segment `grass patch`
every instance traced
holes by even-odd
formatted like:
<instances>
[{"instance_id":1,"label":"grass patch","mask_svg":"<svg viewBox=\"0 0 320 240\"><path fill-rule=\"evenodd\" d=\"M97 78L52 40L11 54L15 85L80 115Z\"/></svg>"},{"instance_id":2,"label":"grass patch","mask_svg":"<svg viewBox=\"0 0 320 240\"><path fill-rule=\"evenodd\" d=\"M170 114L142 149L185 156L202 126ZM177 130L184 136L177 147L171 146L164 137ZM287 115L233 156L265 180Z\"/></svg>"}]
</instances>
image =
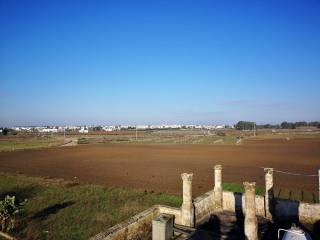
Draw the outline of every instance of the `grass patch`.
<instances>
[{"instance_id":1,"label":"grass patch","mask_svg":"<svg viewBox=\"0 0 320 240\"><path fill-rule=\"evenodd\" d=\"M242 184L232 183L222 183L223 189L223 190L228 191L243 193L244 192L244 188ZM264 196L265 192L265 188L264 187L256 186L256 195Z\"/></svg>"},{"instance_id":2,"label":"grass patch","mask_svg":"<svg viewBox=\"0 0 320 240\"><path fill-rule=\"evenodd\" d=\"M0 174L0 178L1 200L7 194L16 196L17 200L21 202L25 199L27 199L23 214L18 219L18 226L11 234L21 239L75 239L79 240L83 239L87 239L101 231L122 221L133 215L146 209L155 204L163 204L173 206L180 206L182 201L181 197L144 191L121 188L114 188L95 185L82 185L75 182L40 178L41 177L29 177L22 175Z\"/></svg>"},{"instance_id":3,"label":"grass patch","mask_svg":"<svg viewBox=\"0 0 320 240\"><path fill-rule=\"evenodd\" d=\"M47 148L61 145L65 142L63 138L55 137L23 137L21 138L17 137L7 138L1 137L0 140L0 152L3 151L11 151L29 149L43 148Z\"/></svg>"},{"instance_id":4,"label":"grass patch","mask_svg":"<svg viewBox=\"0 0 320 240\"><path fill-rule=\"evenodd\" d=\"M311 191L307 191L299 189L276 188L274 188L274 189L274 195L276 198L287 199L309 203L319 203L319 201L317 193ZM244 188L242 184L232 183L223 183L223 190L228 191L235 192L244 193ZM257 186L256 187L256 195L264 196L265 194L265 187Z\"/></svg>"}]
</instances>

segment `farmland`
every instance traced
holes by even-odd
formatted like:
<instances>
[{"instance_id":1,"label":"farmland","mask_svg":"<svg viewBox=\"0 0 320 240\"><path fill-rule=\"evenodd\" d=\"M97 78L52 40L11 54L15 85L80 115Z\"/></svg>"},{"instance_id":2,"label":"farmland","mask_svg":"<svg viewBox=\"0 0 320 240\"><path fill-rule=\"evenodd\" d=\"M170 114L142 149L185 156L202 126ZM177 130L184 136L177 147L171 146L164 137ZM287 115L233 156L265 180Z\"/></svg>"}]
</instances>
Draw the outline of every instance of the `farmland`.
<instances>
[{"instance_id":1,"label":"farmland","mask_svg":"<svg viewBox=\"0 0 320 240\"><path fill-rule=\"evenodd\" d=\"M223 181L228 182L241 183L245 180L256 181L258 185L263 185L263 167L273 167L278 170L296 172L306 174L316 174L320 163L320 140L318 132L297 131L293 132L283 131L276 134L270 131L262 132L256 137L249 137L249 132L231 131L222 136L215 134L205 134L201 131L196 131L191 134L184 131L159 131L139 133L136 143L134 132L103 135L91 135L85 137L86 142L77 146L67 147L58 147L23 151L5 152L0 152L0 169L5 172L17 172L30 175L56 177L70 180L77 178L80 182L99 184L109 186L117 186L151 190L158 192L164 192L172 194L181 194L180 172L194 172L194 194L198 195L212 188L213 184L213 173L212 169L215 164L223 164ZM285 175L276 173L275 178L276 185L285 188L301 189L312 192L317 191L317 178ZM238 146L236 142L239 136L244 140ZM176 139L189 139L182 143L177 143ZM84 138L84 136L67 136L72 137ZM197 140L195 142L189 143L190 139ZM288 191L288 195L294 194Z\"/></svg>"},{"instance_id":2,"label":"farmland","mask_svg":"<svg viewBox=\"0 0 320 240\"><path fill-rule=\"evenodd\" d=\"M195 197L213 188L213 166L220 163L223 167L223 188L226 190L243 192L242 181L257 181L257 194L264 195L264 178L263 167L272 167L278 170L311 175L315 175L320 164L320 138L318 130L308 131L299 129L297 130L280 130L276 132L269 130L260 130L254 138L252 132L230 130L213 132L200 130L140 131L136 135L135 131L126 131L80 135L46 135L42 136L28 135L7 136L0 139L0 173L1 199L6 195L15 195L19 203L27 199L23 212L17 219L18 226L9 233L19 239L85 239L98 233L155 204L164 204L178 207L181 203L182 182L180 176L181 172L193 172L193 193ZM274 192L277 197L291 199L313 203L318 201L318 177L296 176L275 172L274 177L275 185Z\"/></svg>"}]
</instances>

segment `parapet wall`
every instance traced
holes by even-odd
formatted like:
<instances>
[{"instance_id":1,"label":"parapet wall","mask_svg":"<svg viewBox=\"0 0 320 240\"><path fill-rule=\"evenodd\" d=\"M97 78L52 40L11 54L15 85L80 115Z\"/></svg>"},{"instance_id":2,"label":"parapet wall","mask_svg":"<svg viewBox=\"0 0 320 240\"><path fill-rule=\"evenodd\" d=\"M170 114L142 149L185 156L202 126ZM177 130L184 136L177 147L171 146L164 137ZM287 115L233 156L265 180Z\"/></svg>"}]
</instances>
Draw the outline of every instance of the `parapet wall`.
<instances>
[{"instance_id":1,"label":"parapet wall","mask_svg":"<svg viewBox=\"0 0 320 240\"><path fill-rule=\"evenodd\" d=\"M154 206L132 217L127 220L112 227L108 229L104 232L102 232L89 239L91 240L111 240L137 239L141 239L147 236L152 230L152 220L159 214L159 210L157 206Z\"/></svg>"},{"instance_id":2,"label":"parapet wall","mask_svg":"<svg viewBox=\"0 0 320 240\"><path fill-rule=\"evenodd\" d=\"M141 239L150 235L152 230L152 220L161 213L169 214L174 216L174 223L191 227L202 222L211 215L218 211L223 211L240 212L244 215L246 215L245 211L246 207L245 200L245 194L227 191L222 191L221 171L222 167L218 165L214 168L217 175L214 189L192 200L192 174L182 174L182 179L184 184L183 193L183 203L181 208L177 208L160 205L156 205L134 216L123 222L118 224L91 238L91 240L116 240L124 239L128 240L135 239ZM272 169L268 168L266 172L266 192L265 196L255 196L252 200L254 199L255 211L255 215L271 219L292 218L303 223L314 224L320 220L320 204L312 204L284 199L274 198L272 193L273 183Z\"/></svg>"},{"instance_id":3,"label":"parapet wall","mask_svg":"<svg viewBox=\"0 0 320 240\"><path fill-rule=\"evenodd\" d=\"M245 214L245 199L244 194L240 193L233 192L227 191L223 191L223 210L235 212L238 211L242 211L243 214ZM255 196L256 215L259 216L265 217L265 198L262 196Z\"/></svg>"},{"instance_id":4,"label":"parapet wall","mask_svg":"<svg viewBox=\"0 0 320 240\"><path fill-rule=\"evenodd\" d=\"M214 190L212 190L194 199L195 215L196 223L209 216L214 210L214 200L213 202L214 194Z\"/></svg>"},{"instance_id":5,"label":"parapet wall","mask_svg":"<svg viewBox=\"0 0 320 240\"><path fill-rule=\"evenodd\" d=\"M284 199L274 198L273 203L273 207L274 209L272 213L274 218L294 218L298 220L303 223L308 223L312 224L319 220L320 220L320 203L313 204L296 201ZM233 212L237 211L241 211L245 216L245 201L244 194L240 193L236 193L227 191L223 191L223 210L231 211ZM266 217L265 196L255 196L256 215L259 216Z\"/></svg>"}]
</instances>

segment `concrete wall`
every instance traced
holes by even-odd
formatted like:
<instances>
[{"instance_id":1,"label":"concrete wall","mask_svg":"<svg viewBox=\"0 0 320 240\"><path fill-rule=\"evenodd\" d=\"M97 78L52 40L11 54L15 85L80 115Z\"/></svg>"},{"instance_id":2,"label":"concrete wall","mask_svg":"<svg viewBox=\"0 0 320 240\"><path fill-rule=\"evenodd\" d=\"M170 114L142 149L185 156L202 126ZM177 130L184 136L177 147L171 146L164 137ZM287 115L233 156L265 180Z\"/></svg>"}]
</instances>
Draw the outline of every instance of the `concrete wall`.
<instances>
[{"instance_id":1,"label":"concrete wall","mask_svg":"<svg viewBox=\"0 0 320 240\"><path fill-rule=\"evenodd\" d=\"M194 200L195 212L195 216L196 222L200 222L203 219L209 216L214 210L214 190L212 190L198 197Z\"/></svg>"},{"instance_id":2,"label":"concrete wall","mask_svg":"<svg viewBox=\"0 0 320 240\"><path fill-rule=\"evenodd\" d=\"M303 223L310 223L312 224L320 220L320 204L312 204L290 200L284 199L280 199L274 198L274 217L279 218L295 218ZM227 191L223 191L223 210L235 212L236 210L241 211L245 214L245 202L244 195L240 193L235 193ZM265 217L265 205L264 196L256 196L255 200L256 208L256 215L260 216Z\"/></svg>"},{"instance_id":3,"label":"concrete wall","mask_svg":"<svg viewBox=\"0 0 320 240\"><path fill-rule=\"evenodd\" d=\"M181 209L167 206L160 205L156 205L132 217L127 220L120 223L108 229L104 232L102 232L89 239L92 240L123 240L140 239L144 238L150 234L152 230L152 221L155 217L161 213L164 213L174 215L174 220L176 224L181 224Z\"/></svg>"},{"instance_id":4,"label":"concrete wall","mask_svg":"<svg viewBox=\"0 0 320 240\"><path fill-rule=\"evenodd\" d=\"M245 201L244 194L240 193L236 193L228 191L223 191L223 210L235 212L236 210L238 211L242 211L245 215ZM262 196L256 196L255 199L256 215L261 216L265 216L265 210L264 197Z\"/></svg>"},{"instance_id":5,"label":"concrete wall","mask_svg":"<svg viewBox=\"0 0 320 240\"><path fill-rule=\"evenodd\" d=\"M276 218L295 218L301 222L304 223L308 223L313 224L318 221L320 220L320 204L312 204L301 202L284 199L275 199L275 209L274 213Z\"/></svg>"},{"instance_id":6,"label":"concrete wall","mask_svg":"<svg viewBox=\"0 0 320 240\"><path fill-rule=\"evenodd\" d=\"M152 230L152 221L158 214L163 213L174 215L174 224L182 224L181 215L181 209L162 205L156 205L136 215L121 223L116 225L97 235L91 238L91 240L109 240L111 239L116 240L121 239L125 240L140 239L150 234ZM279 218L295 218L301 222L313 224L320 220L320 204L311 204L289 200L283 199L274 199L274 217ZM195 215L196 224L200 222L211 215L214 211L214 191L212 190L194 199ZM236 211L240 211L245 215L245 201L244 194L227 191L223 191L223 210L235 212ZM256 215L264 217L265 215L265 202L263 196L255 196Z\"/></svg>"},{"instance_id":7,"label":"concrete wall","mask_svg":"<svg viewBox=\"0 0 320 240\"><path fill-rule=\"evenodd\" d=\"M174 215L174 223L176 224L180 224L180 225L182 224L181 213L181 209L167 206L160 205L156 206L158 207L160 213L162 213Z\"/></svg>"},{"instance_id":8,"label":"concrete wall","mask_svg":"<svg viewBox=\"0 0 320 240\"><path fill-rule=\"evenodd\" d=\"M92 240L122 240L141 239L145 237L152 232L152 220L159 214L159 210L157 206L154 206L132 217L127 220L112 227L108 229L104 232L102 232L89 239Z\"/></svg>"}]
</instances>

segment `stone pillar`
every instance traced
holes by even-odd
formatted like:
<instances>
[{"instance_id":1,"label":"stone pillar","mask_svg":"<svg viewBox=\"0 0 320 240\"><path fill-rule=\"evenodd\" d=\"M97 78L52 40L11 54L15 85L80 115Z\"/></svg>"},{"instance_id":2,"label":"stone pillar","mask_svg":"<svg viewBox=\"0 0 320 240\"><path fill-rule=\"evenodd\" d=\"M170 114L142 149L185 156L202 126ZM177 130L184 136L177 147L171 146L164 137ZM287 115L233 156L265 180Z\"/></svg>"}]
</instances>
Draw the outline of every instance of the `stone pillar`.
<instances>
[{"instance_id":1,"label":"stone pillar","mask_svg":"<svg viewBox=\"0 0 320 240\"><path fill-rule=\"evenodd\" d=\"M273 209L272 204L273 206L273 199L274 195L273 188L273 168L264 168L265 176L265 216L270 219L272 219L272 215Z\"/></svg>"},{"instance_id":2,"label":"stone pillar","mask_svg":"<svg viewBox=\"0 0 320 240\"><path fill-rule=\"evenodd\" d=\"M173 216L168 214L159 214L152 222L152 240L169 240L172 238L173 234Z\"/></svg>"},{"instance_id":3,"label":"stone pillar","mask_svg":"<svg viewBox=\"0 0 320 240\"><path fill-rule=\"evenodd\" d=\"M245 213L244 230L246 238L246 239L251 240L258 240L258 226L257 219L255 213L255 182L244 182L245 196Z\"/></svg>"},{"instance_id":4,"label":"stone pillar","mask_svg":"<svg viewBox=\"0 0 320 240\"><path fill-rule=\"evenodd\" d=\"M183 182L183 202L181 207L182 221L182 225L193 227L194 225L194 209L192 197L192 181L193 173L187 174L189 173L183 173L181 175Z\"/></svg>"},{"instance_id":5,"label":"stone pillar","mask_svg":"<svg viewBox=\"0 0 320 240\"><path fill-rule=\"evenodd\" d=\"M214 186L214 209L220 211L218 210L222 210L223 206L223 198L222 179L222 166L220 165L215 165L214 170L214 181L215 179Z\"/></svg>"}]
</instances>

